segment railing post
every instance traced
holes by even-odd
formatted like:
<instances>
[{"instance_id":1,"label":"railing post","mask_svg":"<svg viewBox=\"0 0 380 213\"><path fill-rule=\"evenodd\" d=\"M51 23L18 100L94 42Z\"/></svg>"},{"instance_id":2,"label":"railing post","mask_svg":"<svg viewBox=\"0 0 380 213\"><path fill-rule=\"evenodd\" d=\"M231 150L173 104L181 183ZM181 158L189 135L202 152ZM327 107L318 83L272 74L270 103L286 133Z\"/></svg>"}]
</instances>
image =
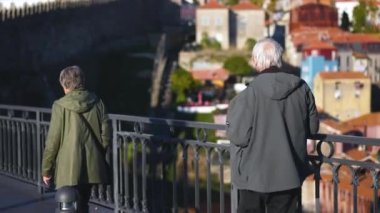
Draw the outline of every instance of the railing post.
<instances>
[{"instance_id":1,"label":"railing post","mask_svg":"<svg viewBox=\"0 0 380 213\"><path fill-rule=\"evenodd\" d=\"M41 112L38 110L36 110L36 129L37 153L37 181L38 191L41 195L43 192L43 188L41 184L42 181L41 176L41 171L42 155L41 151L42 147L41 134Z\"/></svg>"},{"instance_id":2,"label":"railing post","mask_svg":"<svg viewBox=\"0 0 380 213\"><path fill-rule=\"evenodd\" d=\"M230 192L231 199L230 197L231 201L231 213L237 213L238 203L238 191L236 187L232 184L233 181L231 180L231 194Z\"/></svg>"},{"instance_id":3,"label":"railing post","mask_svg":"<svg viewBox=\"0 0 380 213\"><path fill-rule=\"evenodd\" d=\"M117 213L119 212L119 205L118 180L118 154L117 156L118 150L117 131L117 120L113 118L112 121L112 130L113 134L112 141L112 146L113 166L113 185L114 203L115 207L114 208L114 212Z\"/></svg>"}]
</instances>

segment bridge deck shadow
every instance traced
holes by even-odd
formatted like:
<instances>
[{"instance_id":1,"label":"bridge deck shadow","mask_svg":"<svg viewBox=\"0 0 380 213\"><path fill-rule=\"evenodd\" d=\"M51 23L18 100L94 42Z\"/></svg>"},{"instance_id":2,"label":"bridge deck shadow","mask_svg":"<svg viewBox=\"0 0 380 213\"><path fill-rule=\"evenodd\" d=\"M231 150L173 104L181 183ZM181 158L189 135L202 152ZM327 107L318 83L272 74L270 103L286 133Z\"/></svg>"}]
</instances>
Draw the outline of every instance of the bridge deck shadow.
<instances>
[{"instance_id":1,"label":"bridge deck shadow","mask_svg":"<svg viewBox=\"0 0 380 213\"><path fill-rule=\"evenodd\" d=\"M54 199L54 192L44 193L46 194L41 195L37 192L37 188L33 185L21 182L12 178L6 176L0 175L0 212L13 213L37 212L40 213L49 213L54 212L57 205ZM109 213L113 212L112 210L90 204L90 212L100 212Z\"/></svg>"}]
</instances>

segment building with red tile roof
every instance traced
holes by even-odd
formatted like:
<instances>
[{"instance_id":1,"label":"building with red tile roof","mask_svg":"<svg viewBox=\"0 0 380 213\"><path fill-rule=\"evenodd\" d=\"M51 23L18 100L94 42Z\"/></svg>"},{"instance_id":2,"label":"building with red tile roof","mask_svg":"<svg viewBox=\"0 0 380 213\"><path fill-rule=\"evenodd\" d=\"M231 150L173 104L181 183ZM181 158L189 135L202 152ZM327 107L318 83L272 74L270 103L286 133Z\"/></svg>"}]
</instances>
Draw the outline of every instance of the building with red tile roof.
<instances>
[{"instance_id":1,"label":"building with red tile roof","mask_svg":"<svg viewBox=\"0 0 380 213\"><path fill-rule=\"evenodd\" d=\"M210 39L214 39L221 43L222 49L228 49L235 46L238 50L244 48L247 40L251 38L258 40L264 37L265 33L265 13L263 9L247 0L242 0L234 6L228 7L214 0L212 0L207 3L199 7L196 12L196 40L198 44L206 33Z\"/></svg>"},{"instance_id":2,"label":"building with red tile roof","mask_svg":"<svg viewBox=\"0 0 380 213\"><path fill-rule=\"evenodd\" d=\"M266 28L265 27L265 13L263 9L247 0L240 0L240 2L230 8L231 12L232 22L230 30L231 36L231 44L239 49L245 48L246 43L248 39L252 38L256 40L262 39L264 36Z\"/></svg>"},{"instance_id":3,"label":"building with red tile roof","mask_svg":"<svg viewBox=\"0 0 380 213\"><path fill-rule=\"evenodd\" d=\"M338 181L338 194L339 200L338 205L338 209L344 212L352 212L353 202L353 193L352 189L353 177L352 171L347 166L343 165L338 172L339 183ZM374 191L372 187L373 185L373 179L369 170L364 170L364 169L360 171L358 179L357 196L357 202L358 212L370 212L373 201ZM333 196L334 186L332 168L326 165L321 171L320 192L320 200L322 207L322 212L334 212ZM378 190L376 195L380 195L380 190ZM312 180L306 180L309 181L314 181ZM357 154L362 155L358 153L354 153Z\"/></svg>"},{"instance_id":4,"label":"building with red tile roof","mask_svg":"<svg viewBox=\"0 0 380 213\"><path fill-rule=\"evenodd\" d=\"M354 128L359 130L365 137L376 138L380 138L380 112L374 112L376 113L371 113L365 114L359 117L348 120L343 123L344 125L348 125L353 127ZM374 149L379 150L379 146Z\"/></svg>"},{"instance_id":5,"label":"building with red tile roof","mask_svg":"<svg viewBox=\"0 0 380 213\"><path fill-rule=\"evenodd\" d=\"M337 80L353 79L357 80L362 79L368 79L368 77L364 75L364 74L360 72L344 71L340 71L338 72L322 72L319 74L320 78L325 79L332 80L330 79Z\"/></svg>"},{"instance_id":6,"label":"building with red tile roof","mask_svg":"<svg viewBox=\"0 0 380 213\"><path fill-rule=\"evenodd\" d=\"M213 82L214 85L223 87L222 86L224 85L224 81L228 79L229 75L228 71L222 68L217 68L219 69L194 69L190 70L190 72L192 75L194 79L199 80L203 82L208 81L206 80Z\"/></svg>"},{"instance_id":7,"label":"building with red tile roof","mask_svg":"<svg viewBox=\"0 0 380 213\"><path fill-rule=\"evenodd\" d=\"M249 1L245 0L241 0L238 4L232 6L231 9L234 10L261 10L262 8L256 5Z\"/></svg>"},{"instance_id":8,"label":"building with red tile roof","mask_svg":"<svg viewBox=\"0 0 380 213\"><path fill-rule=\"evenodd\" d=\"M338 62L340 70L345 70L362 71L367 73L373 83L380 83L380 72L376 71L380 69L380 35L375 34L355 33L346 32L336 27L310 27L305 26L295 29L287 38L287 53L289 56L289 61L291 64L296 66L300 64L304 57L306 56L304 50L308 50L309 52L323 48L328 48L334 46L336 49L336 58ZM368 57L358 57L361 55L365 55Z\"/></svg>"},{"instance_id":9,"label":"building with red tile roof","mask_svg":"<svg viewBox=\"0 0 380 213\"><path fill-rule=\"evenodd\" d=\"M337 18L338 20L337 10L333 7L325 5L318 3L308 3L295 8L290 12L289 31L291 32L296 29L300 27L310 26L313 27L338 27Z\"/></svg>"},{"instance_id":10,"label":"building with red tile roof","mask_svg":"<svg viewBox=\"0 0 380 213\"><path fill-rule=\"evenodd\" d=\"M321 133L328 134L332 134L343 135L347 134L351 132L358 131L352 126L348 124L341 122L338 121L334 119L323 119L325 120L321 120L320 127Z\"/></svg>"},{"instance_id":11,"label":"building with red tile roof","mask_svg":"<svg viewBox=\"0 0 380 213\"><path fill-rule=\"evenodd\" d=\"M221 3L215 0L212 0L208 2L198 8L199 9L227 9L228 7Z\"/></svg>"},{"instance_id":12,"label":"building with red tile roof","mask_svg":"<svg viewBox=\"0 0 380 213\"><path fill-rule=\"evenodd\" d=\"M340 71L338 72L322 72L317 75L314 80L314 87L313 91L315 96L316 104L319 107L339 121L345 121L370 113L371 108L371 83L369 78L360 72L352 72Z\"/></svg>"}]
</instances>

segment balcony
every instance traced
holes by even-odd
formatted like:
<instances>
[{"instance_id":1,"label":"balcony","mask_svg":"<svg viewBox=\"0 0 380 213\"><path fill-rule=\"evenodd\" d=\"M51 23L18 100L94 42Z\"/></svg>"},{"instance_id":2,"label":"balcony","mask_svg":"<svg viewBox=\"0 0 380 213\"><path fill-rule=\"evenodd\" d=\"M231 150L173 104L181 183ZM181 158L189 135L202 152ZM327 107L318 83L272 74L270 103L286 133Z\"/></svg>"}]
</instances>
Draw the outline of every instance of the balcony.
<instances>
[{"instance_id":1,"label":"balcony","mask_svg":"<svg viewBox=\"0 0 380 213\"><path fill-rule=\"evenodd\" d=\"M229 160L229 145L215 143L214 131L224 131L224 125L197 122L110 114L110 120L113 129L112 150L108 155L112 168L113 185L96 185L92 191L92 204L109 211L121 212L235 212L237 204L237 191L231 183ZM376 159L357 160L339 156L334 151L337 144L359 147L380 146L380 139L374 139L357 137L319 134L311 138L310 162L314 168L314 175L308 177L303 186L302 204L303 212L379 212L379 176L380 166ZM6 177L21 183L11 185L17 190L26 190L23 184L27 183L31 187L35 189L36 196L44 197L51 194L51 190L42 184L41 175L41 159L50 119L50 109L18 106L0 105L0 178ZM47 206L54 206L51 201ZM5 208L0 205L0 210Z\"/></svg>"}]
</instances>

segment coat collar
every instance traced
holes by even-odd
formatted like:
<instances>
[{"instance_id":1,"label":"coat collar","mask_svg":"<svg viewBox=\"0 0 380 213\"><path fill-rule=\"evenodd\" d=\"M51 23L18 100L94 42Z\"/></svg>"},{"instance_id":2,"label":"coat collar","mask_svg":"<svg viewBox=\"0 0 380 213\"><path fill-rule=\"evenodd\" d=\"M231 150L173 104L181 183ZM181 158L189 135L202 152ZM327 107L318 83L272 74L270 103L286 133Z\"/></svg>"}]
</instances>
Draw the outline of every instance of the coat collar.
<instances>
[{"instance_id":1,"label":"coat collar","mask_svg":"<svg viewBox=\"0 0 380 213\"><path fill-rule=\"evenodd\" d=\"M272 66L268 68L263 70L264 71L259 72L258 75L269 73L276 73L281 72L280 68L279 68L275 66Z\"/></svg>"}]
</instances>

